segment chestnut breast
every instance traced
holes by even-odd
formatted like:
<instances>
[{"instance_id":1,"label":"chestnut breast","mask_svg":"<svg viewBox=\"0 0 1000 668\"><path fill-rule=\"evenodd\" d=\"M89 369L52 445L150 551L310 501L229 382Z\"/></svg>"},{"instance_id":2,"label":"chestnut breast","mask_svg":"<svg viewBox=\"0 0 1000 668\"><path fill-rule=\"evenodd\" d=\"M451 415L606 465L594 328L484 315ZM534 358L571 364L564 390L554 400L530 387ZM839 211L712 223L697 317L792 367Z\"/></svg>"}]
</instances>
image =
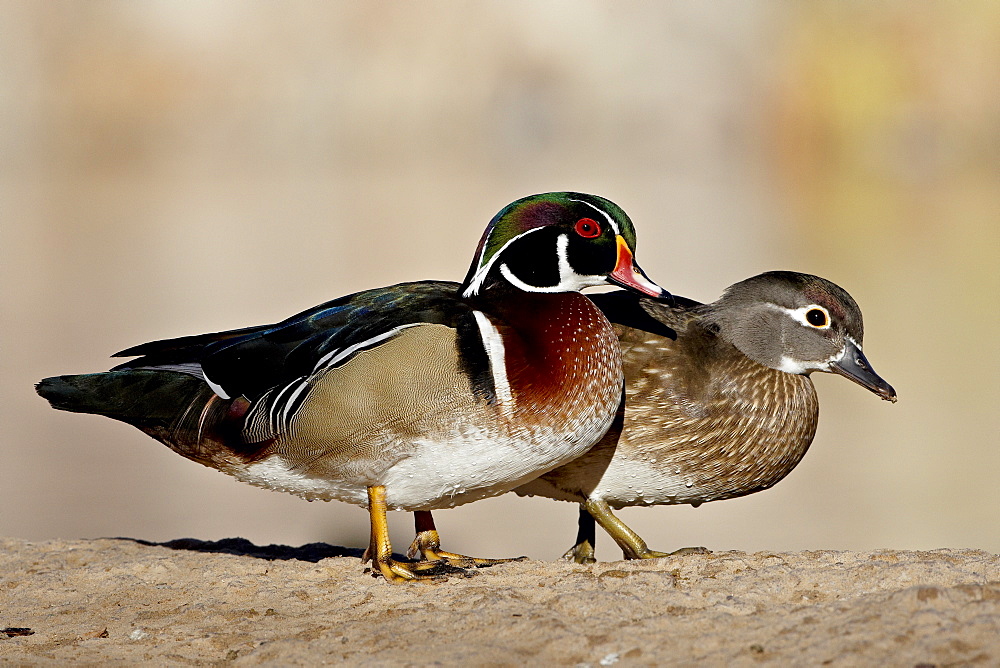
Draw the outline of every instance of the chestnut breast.
<instances>
[{"instance_id":1,"label":"chestnut breast","mask_svg":"<svg viewBox=\"0 0 1000 668\"><path fill-rule=\"evenodd\" d=\"M571 423L601 415L609 423L619 402L623 375L618 340L612 327L600 310L586 297L578 293L529 294L515 303L500 309L504 324L498 327L503 339L507 378L512 396L523 421L542 423Z\"/></svg>"}]
</instances>

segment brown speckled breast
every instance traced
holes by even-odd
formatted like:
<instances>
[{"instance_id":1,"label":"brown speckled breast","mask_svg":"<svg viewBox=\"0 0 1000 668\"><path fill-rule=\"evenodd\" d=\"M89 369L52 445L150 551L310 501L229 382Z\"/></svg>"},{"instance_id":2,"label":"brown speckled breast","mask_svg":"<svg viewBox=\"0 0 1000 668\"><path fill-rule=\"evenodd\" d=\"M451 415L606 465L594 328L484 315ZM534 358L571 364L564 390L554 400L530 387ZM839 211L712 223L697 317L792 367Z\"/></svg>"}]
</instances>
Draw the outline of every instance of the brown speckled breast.
<instances>
[{"instance_id":1,"label":"brown speckled breast","mask_svg":"<svg viewBox=\"0 0 1000 668\"><path fill-rule=\"evenodd\" d=\"M692 503L742 496L771 486L788 474L802 458L814 436L818 417L818 400L809 377L776 371L753 362L729 344L711 336L681 336L677 341L634 329L615 326L621 336L626 382L626 412L620 439L614 431L582 457L518 489L519 493L574 501L601 497L613 506Z\"/></svg>"}]
</instances>

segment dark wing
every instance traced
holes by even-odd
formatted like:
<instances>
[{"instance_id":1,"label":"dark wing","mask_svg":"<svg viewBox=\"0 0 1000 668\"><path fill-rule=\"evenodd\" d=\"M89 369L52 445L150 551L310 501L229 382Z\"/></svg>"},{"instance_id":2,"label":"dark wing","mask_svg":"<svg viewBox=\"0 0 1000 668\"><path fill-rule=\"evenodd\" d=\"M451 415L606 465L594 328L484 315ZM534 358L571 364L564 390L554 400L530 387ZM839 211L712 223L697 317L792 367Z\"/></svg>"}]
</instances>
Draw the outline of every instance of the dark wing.
<instances>
[{"instance_id":1,"label":"dark wing","mask_svg":"<svg viewBox=\"0 0 1000 668\"><path fill-rule=\"evenodd\" d=\"M120 352L115 356L142 355L114 369L199 364L207 380L230 396L244 396L253 401L270 389L311 373L319 366L337 366L349 360L354 354L385 341L406 326L424 323L442 324L460 329L461 340L471 340L462 332L476 326L470 307L458 297L458 283L439 281L424 281L396 285L352 294L320 305L275 324L146 343ZM473 382L489 370L485 352L474 350L462 351Z\"/></svg>"},{"instance_id":2,"label":"dark wing","mask_svg":"<svg viewBox=\"0 0 1000 668\"><path fill-rule=\"evenodd\" d=\"M142 356L141 365L137 364L141 360L133 360L113 368L115 370L140 366L149 366L200 361L207 346L216 342L241 340L266 331L278 325L269 324L240 329L160 340L140 344L113 354L112 357L127 357Z\"/></svg>"},{"instance_id":3,"label":"dark wing","mask_svg":"<svg viewBox=\"0 0 1000 668\"><path fill-rule=\"evenodd\" d=\"M677 339L677 329L683 329L689 317L689 311L701 303L682 297L674 296L670 302L637 295L631 291L617 290L610 292L588 295L602 311L611 323L665 337L673 340Z\"/></svg>"}]
</instances>

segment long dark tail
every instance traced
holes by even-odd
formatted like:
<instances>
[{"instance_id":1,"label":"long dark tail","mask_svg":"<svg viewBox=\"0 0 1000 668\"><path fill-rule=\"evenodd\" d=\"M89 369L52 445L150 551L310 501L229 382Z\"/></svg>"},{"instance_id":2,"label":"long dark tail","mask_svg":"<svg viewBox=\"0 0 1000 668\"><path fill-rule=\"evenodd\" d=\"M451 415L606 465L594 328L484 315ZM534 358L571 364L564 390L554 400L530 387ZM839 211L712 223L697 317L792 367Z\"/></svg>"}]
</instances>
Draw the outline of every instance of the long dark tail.
<instances>
[{"instance_id":1,"label":"long dark tail","mask_svg":"<svg viewBox=\"0 0 1000 668\"><path fill-rule=\"evenodd\" d=\"M95 374L58 376L44 379L36 385L36 391L56 409L80 413L103 415L132 425L167 445L181 455L209 466L225 470L232 457L231 447L242 441L239 432L239 419L245 411L244 400L223 400L214 393L200 377L188 373L155 369L129 369Z\"/></svg>"}]
</instances>

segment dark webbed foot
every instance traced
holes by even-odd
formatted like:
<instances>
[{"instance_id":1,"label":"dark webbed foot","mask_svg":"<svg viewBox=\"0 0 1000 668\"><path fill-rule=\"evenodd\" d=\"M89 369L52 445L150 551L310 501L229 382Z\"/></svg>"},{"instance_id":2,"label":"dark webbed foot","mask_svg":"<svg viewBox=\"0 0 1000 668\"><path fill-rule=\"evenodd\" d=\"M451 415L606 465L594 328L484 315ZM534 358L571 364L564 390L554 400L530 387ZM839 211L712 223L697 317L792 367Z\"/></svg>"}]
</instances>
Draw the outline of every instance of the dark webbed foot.
<instances>
[{"instance_id":1,"label":"dark webbed foot","mask_svg":"<svg viewBox=\"0 0 1000 668\"><path fill-rule=\"evenodd\" d=\"M563 555L562 559L580 564L591 564L596 563L595 551L596 539L595 520L582 503L579 508L577 543Z\"/></svg>"}]
</instances>

